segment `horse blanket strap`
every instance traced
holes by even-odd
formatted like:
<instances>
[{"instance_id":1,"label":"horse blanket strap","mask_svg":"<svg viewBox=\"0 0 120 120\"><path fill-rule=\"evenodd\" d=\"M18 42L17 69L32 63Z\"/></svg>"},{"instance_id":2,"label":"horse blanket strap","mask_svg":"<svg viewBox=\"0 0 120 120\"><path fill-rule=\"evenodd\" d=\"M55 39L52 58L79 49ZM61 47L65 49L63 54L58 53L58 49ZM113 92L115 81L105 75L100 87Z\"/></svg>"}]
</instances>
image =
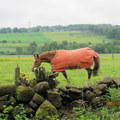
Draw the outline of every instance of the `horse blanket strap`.
<instances>
[{"instance_id":1,"label":"horse blanket strap","mask_svg":"<svg viewBox=\"0 0 120 120\"><path fill-rule=\"evenodd\" d=\"M80 48L82 49L70 50L56 50L56 52L55 56L51 62L52 63L50 63L52 67L52 71L59 72L64 71L68 69L78 69L87 68L93 65L94 57L96 57L99 55L96 52L89 48Z\"/></svg>"}]
</instances>

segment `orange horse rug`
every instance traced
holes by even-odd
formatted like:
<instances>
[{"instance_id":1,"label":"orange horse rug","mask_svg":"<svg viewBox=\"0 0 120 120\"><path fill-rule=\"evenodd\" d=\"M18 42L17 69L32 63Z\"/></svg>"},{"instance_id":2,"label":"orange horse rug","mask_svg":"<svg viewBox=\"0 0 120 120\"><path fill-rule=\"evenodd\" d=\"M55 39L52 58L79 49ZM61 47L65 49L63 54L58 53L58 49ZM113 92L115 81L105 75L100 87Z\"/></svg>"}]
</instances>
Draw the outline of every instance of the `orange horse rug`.
<instances>
[{"instance_id":1,"label":"orange horse rug","mask_svg":"<svg viewBox=\"0 0 120 120\"><path fill-rule=\"evenodd\" d=\"M50 63L52 67L52 71L59 72L64 71L68 69L78 69L87 68L93 65L94 57L96 57L99 55L96 52L89 48L80 48L82 49L68 50L56 50L56 52L55 56L51 62L52 63Z\"/></svg>"}]
</instances>

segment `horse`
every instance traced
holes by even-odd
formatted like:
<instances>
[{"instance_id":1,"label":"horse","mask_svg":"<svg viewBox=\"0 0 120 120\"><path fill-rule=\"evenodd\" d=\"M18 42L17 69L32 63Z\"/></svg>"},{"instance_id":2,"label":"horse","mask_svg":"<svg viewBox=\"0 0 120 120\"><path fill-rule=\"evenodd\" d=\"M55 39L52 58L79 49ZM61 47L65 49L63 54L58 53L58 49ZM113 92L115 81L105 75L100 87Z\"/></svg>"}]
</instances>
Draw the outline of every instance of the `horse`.
<instances>
[{"instance_id":1,"label":"horse","mask_svg":"<svg viewBox=\"0 0 120 120\"><path fill-rule=\"evenodd\" d=\"M71 82L68 79L66 72L66 70L71 69L83 69L83 68L87 70L88 76L88 85L90 82L91 76L93 73L93 76L97 76L98 74L99 68L100 66L99 57L98 53L91 49L87 47L88 48L83 48L72 50L55 50L43 52L42 54L38 54L34 55L34 63L32 69L33 72L35 72L35 71L43 62L51 64L52 69L50 70L54 73L57 73L62 72L63 75L67 81L67 82ZM92 70L91 66L93 66L94 63L94 66Z\"/></svg>"}]
</instances>

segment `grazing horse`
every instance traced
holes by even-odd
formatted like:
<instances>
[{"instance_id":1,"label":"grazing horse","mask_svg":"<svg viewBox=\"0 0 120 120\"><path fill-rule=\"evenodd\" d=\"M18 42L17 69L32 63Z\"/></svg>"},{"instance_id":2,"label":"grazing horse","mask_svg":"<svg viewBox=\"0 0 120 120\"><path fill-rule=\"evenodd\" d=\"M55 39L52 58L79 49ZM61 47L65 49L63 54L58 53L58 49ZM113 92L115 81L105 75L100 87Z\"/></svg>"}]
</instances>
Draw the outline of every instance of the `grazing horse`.
<instances>
[{"instance_id":1,"label":"grazing horse","mask_svg":"<svg viewBox=\"0 0 120 120\"><path fill-rule=\"evenodd\" d=\"M100 66L99 61L99 57L97 53L93 50L87 47L88 48L84 48L72 50L56 50L44 52L42 54L38 55L39 54L35 55L34 56L34 63L32 69L33 72L40 66L42 62L50 63L52 68L52 72L62 72L67 81L69 82L65 70L70 69L83 69L83 68L87 70L88 74L88 83L90 83L91 74L93 73L93 76L97 76L98 75L98 71ZM90 68L93 64L94 62L94 68L92 69Z\"/></svg>"}]
</instances>

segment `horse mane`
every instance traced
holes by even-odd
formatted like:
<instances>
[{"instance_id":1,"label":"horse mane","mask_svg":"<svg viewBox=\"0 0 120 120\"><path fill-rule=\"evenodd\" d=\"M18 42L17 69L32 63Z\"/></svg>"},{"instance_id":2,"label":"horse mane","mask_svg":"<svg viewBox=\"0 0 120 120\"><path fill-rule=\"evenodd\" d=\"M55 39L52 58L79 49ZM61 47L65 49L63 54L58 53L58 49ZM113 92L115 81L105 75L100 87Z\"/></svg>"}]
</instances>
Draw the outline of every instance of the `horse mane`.
<instances>
[{"instance_id":1,"label":"horse mane","mask_svg":"<svg viewBox=\"0 0 120 120\"><path fill-rule=\"evenodd\" d=\"M47 58L49 56L55 55L56 51L54 50L52 51L48 51L44 52L38 56L42 59L43 58Z\"/></svg>"}]
</instances>

